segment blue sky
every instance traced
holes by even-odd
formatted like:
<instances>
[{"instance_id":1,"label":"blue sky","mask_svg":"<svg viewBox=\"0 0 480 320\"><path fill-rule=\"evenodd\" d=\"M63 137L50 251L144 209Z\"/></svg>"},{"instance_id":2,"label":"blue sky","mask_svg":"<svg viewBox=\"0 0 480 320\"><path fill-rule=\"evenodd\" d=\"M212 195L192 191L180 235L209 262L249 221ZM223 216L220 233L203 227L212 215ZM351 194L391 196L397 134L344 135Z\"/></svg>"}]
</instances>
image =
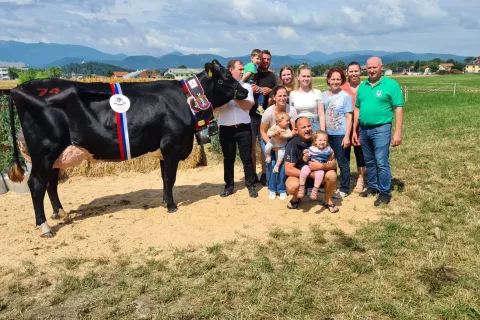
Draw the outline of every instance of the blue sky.
<instances>
[{"instance_id":1,"label":"blue sky","mask_svg":"<svg viewBox=\"0 0 480 320\"><path fill-rule=\"evenodd\" d=\"M248 54L253 48L268 49L275 55L302 54L317 50L329 53L336 51L373 50L447 53L462 55L480 55L480 0L338 0L334 1L250 0L168 0L0 0L0 31L0 39L27 42L44 42L85 45L109 53L124 53L130 55L152 55L157 56L176 50L186 54L197 53L210 53L228 56Z\"/></svg>"}]
</instances>

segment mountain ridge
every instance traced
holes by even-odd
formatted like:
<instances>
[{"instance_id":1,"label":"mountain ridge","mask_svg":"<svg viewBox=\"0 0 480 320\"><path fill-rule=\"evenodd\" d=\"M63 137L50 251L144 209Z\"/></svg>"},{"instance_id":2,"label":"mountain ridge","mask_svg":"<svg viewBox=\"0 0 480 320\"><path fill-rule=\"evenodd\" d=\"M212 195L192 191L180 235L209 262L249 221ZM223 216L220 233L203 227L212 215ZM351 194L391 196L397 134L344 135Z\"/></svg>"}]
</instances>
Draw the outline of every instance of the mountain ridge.
<instances>
[{"instance_id":1,"label":"mountain ridge","mask_svg":"<svg viewBox=\"0 0 480 320\"><path fill-rule=\"evenodd\" d=\"M227 57L211 54L184 54L178 51L174 51L164 55L156 57L149 55L108 54L93 48L79 45L48 43L26 43L7 40L0 40L0 61L23 62L29 66L36 67L64 66L70 63L78 63L84 61L101 62L128 69L161 69L172 68L182 65L192 68L201 68L207 62L217 59L221 64L226 65L229 59L238 59L245 63L250 61L250 55ZM407 51L403 52L396 52L376 50L359 50L355 51L343 51L328 53L313 51L303 55L273 55L271 68L277 69L281 66L287 64L291 65L305 63L310 65L321 64L331 64L341 59L347 64L353 60L365 65L367 59L373 55L380 56L385 64L397 61L405 61L428 60L439 58L444 60L453 59L462 63L466 56L440 53L415 53Z\"/></svg>"}]
</instances>

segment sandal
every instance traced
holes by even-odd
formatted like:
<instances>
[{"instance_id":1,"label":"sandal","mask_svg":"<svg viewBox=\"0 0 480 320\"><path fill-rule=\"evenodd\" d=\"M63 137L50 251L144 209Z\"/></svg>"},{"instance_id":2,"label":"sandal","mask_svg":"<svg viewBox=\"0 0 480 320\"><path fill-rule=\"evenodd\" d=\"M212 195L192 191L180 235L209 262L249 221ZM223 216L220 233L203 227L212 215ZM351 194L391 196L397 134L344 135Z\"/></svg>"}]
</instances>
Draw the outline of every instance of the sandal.
<instances>
[{"instance_id":1,"label":"sandal","mask_svg":"<svg viewBox=\"0 0 480 320\"><path fill-rule=\"evenodd\" d=\"M356 181L358 182L357 183L353 190L353 192L359 193L363 191L364 187L364 183L360 179Z\"/></svg>"},{"instance_id":2,"label":"sandal","mask_svg":"<svg viewBox=\"0 0 480 320\"><path fill-rule=\"evenodd\" d=\"M300 185L299 188L298 192L297 197L300 198L304 197L305 193L305 185Z\"/></svg>"},{"instance_id":3,"label":"sandal","mask_svg":"<svg viewBox=\"0 0 480 320\"><path fill-rule=\"evenodd\" d=\"M311 192L310 197L311 200L317 200L318 194L318 188L314 187Z\"/></svg>"},{"instance_id":4,"label":"sandal","mask_svg":"<svg viewBox=\"0 0 480 320\"><path fill-rule=\"evenodd\" d=\"M327 204L323 202L322 205L325 208L331 213L335 213L339 212L339 208L333 203L331 204Z\"/></svg>"},{"instance_id":5,"label":"sandal","mask_svg":"<svg viewBox=\"0 0 480 320\"><path fill-rule=\"evenodd\" d=\"M287 203L287 208L290 209L298 209L299 205L301 201L300 197L297 201L290 200L288 204Z\"/></svg>"}]
</instances>

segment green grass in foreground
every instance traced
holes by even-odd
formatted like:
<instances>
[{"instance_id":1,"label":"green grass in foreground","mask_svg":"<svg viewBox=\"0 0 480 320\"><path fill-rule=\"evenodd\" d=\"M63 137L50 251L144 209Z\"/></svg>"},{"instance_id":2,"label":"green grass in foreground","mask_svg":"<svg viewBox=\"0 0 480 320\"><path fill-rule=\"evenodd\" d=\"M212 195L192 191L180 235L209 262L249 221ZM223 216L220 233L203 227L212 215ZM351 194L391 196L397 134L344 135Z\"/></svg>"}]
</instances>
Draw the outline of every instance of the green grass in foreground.
<instances>
[{"instance_id":1,"label":"green grass in foreground","mask_svg":"<svg viewBox=\"0 0 480 320\"><path fill-rule=\"evenodd\" d=\"M395 185L392 204L379 210L385 215L381 221L363 226L350 236L341 230L326 232L319 226L313 226L308 230L295 230L289 233L276 228L270 232L268 241L260 242L250 239L218 244L212 246L177 250L168 257L158 258L155 248L147 250L142 261L132 262L129 257L120 256L114 259L62 259L49 266L37 266L30 262L0 279L6 285L0 288L0 319L139 319L446 319L480 319L480 183L478 111L480 107L480 94L461 94L454 98L448 93L412 94L405 110L404 144L391 153Z\"/></svg>"}]
</instances>

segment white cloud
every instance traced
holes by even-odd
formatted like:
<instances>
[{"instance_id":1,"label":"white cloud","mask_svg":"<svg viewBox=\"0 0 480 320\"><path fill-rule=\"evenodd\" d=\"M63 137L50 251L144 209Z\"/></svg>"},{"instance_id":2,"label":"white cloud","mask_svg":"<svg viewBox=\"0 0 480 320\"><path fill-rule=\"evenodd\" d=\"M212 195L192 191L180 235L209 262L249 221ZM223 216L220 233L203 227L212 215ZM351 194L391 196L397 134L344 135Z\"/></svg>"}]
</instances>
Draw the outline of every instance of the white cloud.
<instances>
[{"instance_id":1,"label":"white cloud","mask_svg":"<svg viewBox=\"0 0 480 320\"><path fill-rule=\"evenodd\" d=\"M32 3L34 1L32 0L0 0L0 3L12 3L21 5L28 4Z\"/></svg>"},{"instance_id":2,"label":"white cloud","mask_svg":"<svg viewBox=\"0 0 480 320\"><path fill-rule=\"evenodd\" d=\"M365 15L365 13L357 9L347 6L342 6L341 9L342 12L346 15L348 19L347 23L351 21L352 22L355 24L360 24L362 21L362 19Z\"/></svg>"},{"instance_id":3,"label":"white cloud","mask_svg":"<svg viewBox=\"0 0 480 320\"><path fill-rule=\"evenodd\" d=\"M277 33L282 39L287 40L298 40L299 38L299 36L294 29L290 27L280 26L277 29Z\"/></svg>"},{"instance_id":4,"label":"white cloud","mask_svg":"<svg viewBox=\"0 0 480 320\"><path fill-rule=\"evenodd\" d=\"M143 54L158 55L176 50L186 53L213 53L232 56L248 54L253 48L267 48L275 54L301 54L313 50L330 52L339 50L372 49L430 52L434 51L473 55L480 51L480 43L471 41L459 42L480 32L480 21L476 12L480 12L480 2L476 0L463 0L454 2L450 0L379 0L373 4L371 0L338 0L334 2L301 2L289 0L157 0L153 2L149 0L32 0L12 1L0 0L0 10L6 18L0 20L1 38L30 42L40 41L86 45L110 53ZM451 42L444 39L456 39Z\"/></svg>"},{"instance_id":5,"label":"white cloud","mask_svg":"<svg viewBox=\"0 0 480 320\"><path fill-rule=\"evenodd\" d=\"M314 39L315 45L322 49L322 51L329 52L339 51L352 50L358 49L358 45L359 41L356 37L347 35L343 33L335 33L337 34L325 35L317 35Z\"/></svg>"}]
</instances>

